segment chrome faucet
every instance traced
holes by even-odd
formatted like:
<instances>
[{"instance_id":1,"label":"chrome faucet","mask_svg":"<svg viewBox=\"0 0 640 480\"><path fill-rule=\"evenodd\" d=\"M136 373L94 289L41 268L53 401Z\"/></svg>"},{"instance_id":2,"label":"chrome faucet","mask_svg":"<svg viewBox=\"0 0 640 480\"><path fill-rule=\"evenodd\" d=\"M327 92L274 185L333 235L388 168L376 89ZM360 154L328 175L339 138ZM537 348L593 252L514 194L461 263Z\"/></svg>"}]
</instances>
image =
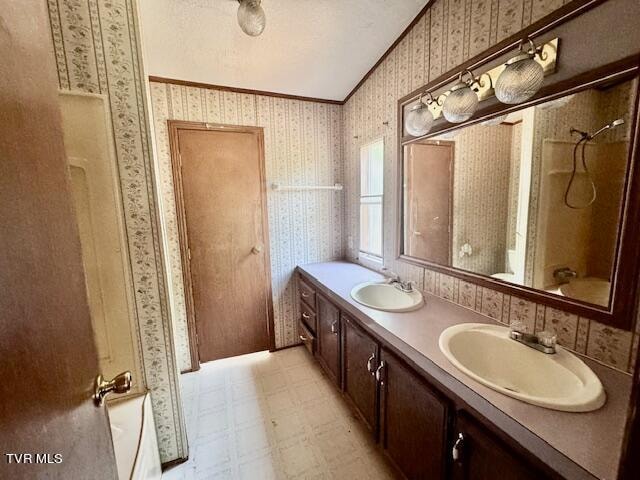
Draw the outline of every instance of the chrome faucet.
<instances>
[{"instance_id":1,"label":"chrome faucet","mask_svg":"<svg viewBox=\"0 0 640 480\"><path fill-rule=\"evenodd\" d=\"M557 337L554 333L547 331L542 331L537 334L538 335L526 333L524 324L519 321L515 321L510 324L509 337L514 340L536 350L546 354L552 354L556 353L556 341Z\"/></svg>"},{"instance_id":2,"label":"chrome faucet","mask_svg":"<svg viewBox=\"0 0 640 480\"><path fill-rule=\"evenodd\" d=\"M569 283L571 279L577 278L577 272L568 267L558 268L558 269L554 270L553 275L554 279L560 284L564 284Z\"/></svg>"},{"instance_id":3,"label":"chrome faucet","mask_svg":"<svg viewBox=\"0 0 640 480\"><path fill-rule=\"evenodd\" d=\"M414 291L413 282L411 281L401 281L399 278L395 283L395 287L402 291L406 293L410 293Z\"/></svg>"},{"instance_id":4,"label":"chrome faucet","mask_svg":"<svg viewBox=\"0 0 640 480\"><path fill-rule=\"evenodd\" d=\"M387 283L394 286L403 292L410 293L414 291L414 283L411 281L402 281L400 277L397 273L388 270L387 268L383 267L382 270L388 272L388 276Z\"/></svg>"}]
</instances>

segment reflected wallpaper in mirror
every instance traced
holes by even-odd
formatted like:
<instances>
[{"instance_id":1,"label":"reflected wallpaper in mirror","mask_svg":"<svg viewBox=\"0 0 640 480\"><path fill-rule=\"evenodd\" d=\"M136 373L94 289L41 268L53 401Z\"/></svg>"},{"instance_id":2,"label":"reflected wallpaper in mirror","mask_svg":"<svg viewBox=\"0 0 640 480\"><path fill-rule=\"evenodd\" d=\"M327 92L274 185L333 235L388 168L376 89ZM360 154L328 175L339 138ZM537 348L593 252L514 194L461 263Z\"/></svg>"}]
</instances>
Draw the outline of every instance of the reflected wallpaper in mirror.
<instances>
[{"instance_id":1,"label":"reflected wallpaper in mirror","mask_svg":"<svg viewBox=\"0 0 640 480\"><path fill-rule=\"evenodd\" d=\"M608 306L623 201L636 83L635 79L611 85L605 85L423 140L404 145L403 172L403 255L483 275L601 306Z\"/></svg>"}]
</instances>

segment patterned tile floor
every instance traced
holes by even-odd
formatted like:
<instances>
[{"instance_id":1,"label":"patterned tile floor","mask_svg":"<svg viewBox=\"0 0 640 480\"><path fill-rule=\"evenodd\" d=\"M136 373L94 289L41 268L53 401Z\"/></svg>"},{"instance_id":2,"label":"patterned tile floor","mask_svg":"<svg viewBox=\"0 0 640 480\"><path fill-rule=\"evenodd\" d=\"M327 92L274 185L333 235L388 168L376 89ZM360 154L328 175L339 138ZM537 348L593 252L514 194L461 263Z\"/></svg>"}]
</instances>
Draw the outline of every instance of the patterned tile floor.
<instances>
[{"instance_id":1,"label":"patterned tile floor","mask_svg":"<svg viewBox=\"0 0 640 480\"><path fill-rule=\"evenodd\" d=\"M393 473L365 430L351 412L337 391L302 346L273 353L263 352L202 364L200 372L181 375L182 391L190 449L190 460L163 473L163 480L226 479L329 479L370 480L394 478Z\"/></svg>"}]
</instances>

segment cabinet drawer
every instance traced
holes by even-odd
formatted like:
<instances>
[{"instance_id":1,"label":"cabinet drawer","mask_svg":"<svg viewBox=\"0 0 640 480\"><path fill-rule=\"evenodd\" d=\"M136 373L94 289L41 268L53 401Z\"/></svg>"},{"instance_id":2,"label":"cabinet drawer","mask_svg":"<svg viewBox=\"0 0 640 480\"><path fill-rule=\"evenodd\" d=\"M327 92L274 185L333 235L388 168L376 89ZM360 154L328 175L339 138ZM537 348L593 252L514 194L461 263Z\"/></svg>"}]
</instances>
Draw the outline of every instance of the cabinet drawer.
<instances>
[{"instance_id":1,"label":"cabinet drawer","mask_svg":"<svg viewBox=\"0 0 640 480\"><path fill-rule=\"evenodd\" d=\"M301 320L311 332L311 333L315 334L317 330L317 326L316 315L312 309L304 302L300 301Z\"/></svg>"},{"instance_id":2,"label":"cabinet drawer","mask_svg":"<svg viewBox=\"0 0 640 480\"><path fill-rule=\"evenodd\" d=\"M304 323L303 323L301 319L298 323L298 328L299 338L302 342L307 350L313 355L315 352L315 337L309 330Z\"/></svg>"},{"instance_id":3,"label":"cabinet drawer","mask_svg":"<svg viewBox=\"0 0 640 480\"><path fill-rule=\"evenodd\" d=\"M315 291L312 286L307 283L303 280L299 278L299 283L298 281L300 296L301 300L306 303L308 307L315 311L316 305L316 295Z\"/></svg>"}]
</instances>

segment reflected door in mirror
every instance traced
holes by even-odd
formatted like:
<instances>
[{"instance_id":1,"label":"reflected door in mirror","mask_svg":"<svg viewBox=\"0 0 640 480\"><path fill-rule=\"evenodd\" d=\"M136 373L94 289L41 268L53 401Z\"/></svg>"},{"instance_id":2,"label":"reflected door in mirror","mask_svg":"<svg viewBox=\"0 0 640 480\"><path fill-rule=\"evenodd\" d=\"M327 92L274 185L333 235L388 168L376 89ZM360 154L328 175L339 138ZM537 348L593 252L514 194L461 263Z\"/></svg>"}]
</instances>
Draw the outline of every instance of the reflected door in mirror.
<instances>
[{"instance_id":1,"label":"reflected door in mirror","mask_svg":"<svg viewBox=\"0 0 640 480\"><path fill-rule=\"evenodd\" d=\"M402 254L410 258L515 284L549 295L568 298L590 305L608 308L617 267L616 258L629 169L629 150L638 79L627 77L615 81L604 80L596 86L537 105L527 107L424 139L416 139L403 144L403 203Z\"/></svg>"},{"instance_id":2,"label":"reflected door in mirror","mask_svg":"<svg viewBox=\"0 0 640 480\"><path fill-rule=\"evenodd\" d=\"M453 176L454 143L445 141L426 141L411 144L406 147L404 168L405 224L409 227L405 231L405 251L407 255L446 265L450 263L451 251Z\"/></svg>"}]
</instances>

